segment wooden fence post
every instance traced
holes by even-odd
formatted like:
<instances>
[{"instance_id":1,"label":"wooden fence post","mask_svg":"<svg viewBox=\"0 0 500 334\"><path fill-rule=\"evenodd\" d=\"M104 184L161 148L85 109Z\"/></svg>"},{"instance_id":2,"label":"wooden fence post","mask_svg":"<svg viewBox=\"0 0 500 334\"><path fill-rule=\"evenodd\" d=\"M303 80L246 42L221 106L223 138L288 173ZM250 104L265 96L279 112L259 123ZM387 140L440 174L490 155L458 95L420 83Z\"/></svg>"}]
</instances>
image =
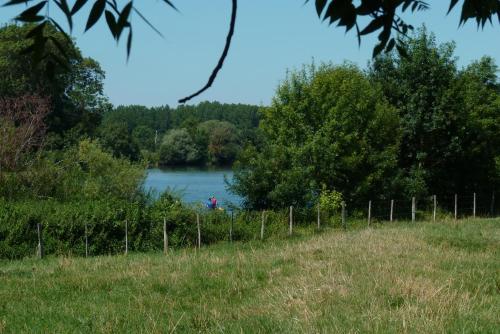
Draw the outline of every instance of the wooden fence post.
<instances>
[{"instance_id":1,"label":"wooden fence post","mask_svg":"<svg viewBox=\"0 0 500 334\"><path fill-rule=\"evenodd\" d=\"M265 216L265 210L262 211L261 224L260 239L263 240L264 238L264 232Z\"/></svg>"},{"instance_id":2,"label":"wooden fence post","mask_svg":"<svg viewBox=\"0 0 500 334\"><path fill-rule=\"evenodd\" d=\"M437 199L436 195L433 195L433 222L436 222L436 218L437 204Z\"/></svg>"},{"instance_id":3,"label":"wooden fence post","mask_svg":"<svg viewBox=\"0 0 500 334\"><path fill-rule=\"evenodd\" d=\"M202 248L201 247L201 233L200 222L199 215L197 212L196 216L197 222L198 241L198 249Z\"/></svg>"},{"instance_id":4,"label":"wooden fence post","mask_svg":"<svg viewBox=\"0 0 500 334\"><path fill-rule=\"evenodd\" d=\"M412 212L411 210L412 218L412 222L415 222L416 218L416 198L414 197L412 197Z\"/></svg>"},{"instance_id":5,"label":"wooden fence post","mask_svg":"<svg viewBox=\"0 0 500 334\"><path fill-rule=\"evenodd\" d=\"M492 197L490 207L491 216L494 217L495 215L495 193L493 190L492 195Z\"/></svg>"},{"instance_id":6,"label":"wooden fence post","mask_svg":"<svg viewBox=\"0 0 500 334\"><path fill-rule=\"evenodd\" d=\"M289 215L289 235L291 236L293 232L293 206L290 206Z\"/></svg>"},{"instance_id":7,"label":"wooden fence post","mask_svg":"<svg viewBox=\"0 0 500 334\"><path fill-rule=\"evenodd\" d=\"M163 224L163 240L164 250L164 254L167 254L168 252L168 239L167 228L166 217L164 217Z\"/></svg>"},{"instance_id":8,"label":"wooden fence post","mask_svg":"<svg viewBox=\"0 0 500 334\"><path fill-rule=\"evenodd\" d=\"M455 194L454 201L454 219L457 220L458 206L458 198L457 194Z\"/></svg>"},{"instance_id":9,"label":"wooden fence post","mask_svg":"<svg viewBox=\"0 0 500 334\"><path fill-rule=\"evenodd\" d=\"M37 256L41 259L42 259L44 255L44 251L42 235L42 227L40 223L37 223L38 244L37 249Z\"/></svg>"},{"instance_id":10,"label":"wooden fence post","mask_svg":"<svg viewBox=\"0 0 500 334\"><path fill-rule=\"evenodd\" d=\"M345 231L347 227L346 224L346 206L345 202L342 202L342 210L341 214L342 224Z\"/></svg>"},{"instance_id":11,"label":"wooden fence post","mask_svg":"<svg viewBox=\"0 0 500 334\"><path fill-rule=\"evenodd\" d=\"M320 206L318 202L317 213L317 229L320 230Z\"/></svg>"},{"instance_id":12,"label":"wooden fence post","mask_svg":"<svg viewBox=\"0 0 500 334\"><path fill-rule=\"evenodd\" d=\"M368 207L368 226L370 226L371 222L371 202L372 204L371 200L369 200Z\"/></svg>"},{"instance_id":13,"label":"wooden fence post","mask_svg":"<svg viewBox=\"0 0 500 334\"><path fill-rule=\"evenodd\" d=\"M129 254L128 253L128 220L125 220L125 255Z\"/></svg>"},{"instance_id":14,"label":"wooden fence post","mask_svg":"<svg viewBox=\"0 0 500 334\"><path fill-rule=\"evenodd\" d=\"M87 223L85 223L85 257L88 257L88 230Z\"/></svg>"},{"instance_id":15,"label":"wooden fence post","mask_svg":"<svg viewBox=\"0 0 500 334\"><path fill-rule=\"evenodd\" d=\"M393 220L393 216L394 204L394 200L391 200L390 205L390 222L394 221Z\"/></svg>"},{"instance_id":16,"label":"wooden fence post","mask_svg":"<svg viewBox=\"0 0 500 334\"><path fill-rule=\"evenodd\" d=\"M234 222L233 213L235 212L231 211L231 218L230 227L229 236L231 244L233 240L233 220Z\"/></svg>"},{"instance_id":17,"label":"wooden fence post","mask_svg":"<svg viewBox=\"0 0 500 334\"><path fill-rule=\"evenodd\" d=\"M474 191L473 198L473 218L477 217L476 216L476 194Z\"/></svg>"}]
</instances>

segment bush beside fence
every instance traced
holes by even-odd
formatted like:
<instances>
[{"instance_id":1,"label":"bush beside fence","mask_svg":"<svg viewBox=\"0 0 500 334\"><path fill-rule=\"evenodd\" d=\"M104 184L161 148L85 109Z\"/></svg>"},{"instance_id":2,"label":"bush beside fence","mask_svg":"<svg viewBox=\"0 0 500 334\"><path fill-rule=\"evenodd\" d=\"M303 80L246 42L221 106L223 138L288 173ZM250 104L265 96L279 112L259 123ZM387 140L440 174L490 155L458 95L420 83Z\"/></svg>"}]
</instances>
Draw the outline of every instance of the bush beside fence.
<instances>
[{"instance_id":1,"label":"bush beside fence","mask_svg":"<svg viewBox=\"0 0 500 334\"><path fill-rule=\"evenodd\" d=\"M166 242L170 248L191 247L211 244L221 241L240 241L287 238L290 232L294 233L326 228L352 228L354 224L358 226L364 226L392 220L428 220L469 216L495 216L497 204L494 197L488 199L488 210L485 210L485 196L456 196L452 196L441 201L433 197L419 200L406 200L370 201L365 209L359 208L349 212L349 207L345 208L347 217L342 220L342 210L330 211L320 211L317 206L308 208L293 208L290 216L290 209L258 211L224 211L203 209L199 207L187 206L169 194L165 194L151 205L146 203L110 200L71 202L62 203L54 200L9 202L0 199L0 258L14 259L32 256L40 252L38 226L41 226L41 238L44 254L84 256L123 253L130 251L156 251L165 250ZM452 205L442 205L452 200ZM197 216L200 222L198 231Z\"/></svg>"}]
</instances>

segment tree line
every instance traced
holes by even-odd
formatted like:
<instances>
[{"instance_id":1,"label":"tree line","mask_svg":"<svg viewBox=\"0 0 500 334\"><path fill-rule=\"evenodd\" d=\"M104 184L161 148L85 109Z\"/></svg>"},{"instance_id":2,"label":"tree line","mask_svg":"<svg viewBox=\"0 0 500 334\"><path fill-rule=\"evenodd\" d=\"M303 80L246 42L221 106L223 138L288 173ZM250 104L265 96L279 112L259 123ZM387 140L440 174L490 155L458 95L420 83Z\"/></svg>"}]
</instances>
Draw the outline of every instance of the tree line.
<instances>
[{"instance_id":1,"label":"tree line","mask_svg":"<svg viewBox=\"0 0 500 334\"><path fill-rule=\"evenodd\" d=\"M108 149L116 156L123 156L135 161L143 159L154 165L175 166L227 166L232 164L242 147L248 144L259 145L259 108L255 106L242 104L222 104L218 102L202 102L194 106L183 105L173 108L166 106L148 108L144 106L133 105L129 106L119 106L110 111L105 113L101 124L98 130L98 135L104 147Z\"/></svg>"}]
</instances>

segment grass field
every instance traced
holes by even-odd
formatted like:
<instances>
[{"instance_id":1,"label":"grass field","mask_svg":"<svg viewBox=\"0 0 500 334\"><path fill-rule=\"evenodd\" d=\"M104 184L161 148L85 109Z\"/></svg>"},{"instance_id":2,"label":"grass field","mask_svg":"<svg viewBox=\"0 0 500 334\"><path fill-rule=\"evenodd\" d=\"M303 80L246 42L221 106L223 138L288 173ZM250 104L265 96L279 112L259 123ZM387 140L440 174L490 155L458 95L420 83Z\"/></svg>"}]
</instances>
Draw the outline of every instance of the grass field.
<instances>
[{"instance_id":1,"label":"grass field","mask_svg":"<svg viewBox=\"0 0 500 334\"><path fill-rule=\"evenodd\" d=\"M166 256L159 254L135 254L89 258L69 258L63 257L0 262L0 333L36 332L40 333L83 332L117 332L169 333L174 332L285 333L353 333L357 332L396 333L500 333L500 219L433 223L394 223L350 231L330 230L315 235L287 240L228 244L223 243L197 251L189 249L175 251Z\"/></svg>"}]
</instances>

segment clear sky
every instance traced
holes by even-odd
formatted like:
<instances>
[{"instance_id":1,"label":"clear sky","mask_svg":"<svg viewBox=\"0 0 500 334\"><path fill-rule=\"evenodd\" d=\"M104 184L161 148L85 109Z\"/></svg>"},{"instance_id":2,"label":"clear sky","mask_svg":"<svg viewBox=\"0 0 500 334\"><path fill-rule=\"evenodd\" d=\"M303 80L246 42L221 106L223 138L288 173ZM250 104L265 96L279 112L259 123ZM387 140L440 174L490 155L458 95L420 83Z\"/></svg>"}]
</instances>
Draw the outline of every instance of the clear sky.
<instances>
[{"instance_id":1,"label":"clear sky","mask_svg":"<svg viewBox=\"0 0 500 334\"><path fill-rule=\"evenodd\" d=\"M137 15L133 15L134 35L131 57L127 64L124 45L125 37L117 48L103 21L88 33L82 33L89 7L78 16L73 34L84 55L98 60L106 73L105 92L113 104L139 104L149 106L165 105L176 106L178 99L192 93L205 84L222 50L227 32L231 6L231 0L172 0L180 12L173 11L160 0L135 0L136 7L166 36L161 38L142 22ZM190 103L196 103L205 100L233 103L269 104L276 88L288 69L300 67L304 63L327 61L338 63L349 60L365 68L370 59L376 36L365 38L359 48L354 31L345 34L344 29L329 26L317 18L313 0L304 6L304 0L240 0L234 40L226 62L212 88ZM402 15L416 28L424 22L430 31L435 32L439 42L455 41L459 65L463 66L484 55L490 55L500 64L499 25L485 27L483 31L477 29L475 23L471 21L463 27L458 27L459 7L446 16L449 0L430 0L431 10L417 15ZM22 7L0 9L0 22L7 23Z\"/></svg>"}]
</instances>

